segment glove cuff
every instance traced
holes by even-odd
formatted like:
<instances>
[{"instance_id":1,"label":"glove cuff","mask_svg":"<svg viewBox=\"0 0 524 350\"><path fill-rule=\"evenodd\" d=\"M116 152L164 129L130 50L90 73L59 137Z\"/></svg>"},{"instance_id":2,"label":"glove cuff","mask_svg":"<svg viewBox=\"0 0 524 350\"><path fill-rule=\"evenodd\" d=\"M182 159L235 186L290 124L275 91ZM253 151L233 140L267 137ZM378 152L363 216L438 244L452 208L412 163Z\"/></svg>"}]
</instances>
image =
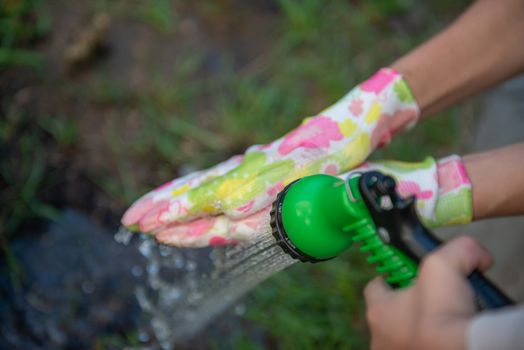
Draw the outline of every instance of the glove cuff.
<instances>
[{"instance_id":1,"label":"glove cuff","mask_svg":"<svg viewBox=\"0 0 524 350\"><path fill-rule=\"evenodd\" d=\"M401 74L395 70L390 68L382 68L371 77L359 86L364 96L370 93L376 95L381 106L380 115L371 133L371 143L374 148L378 148L386 146L391 142L392 137L396 134L413 128L417 122L420 115L420 109L408 84L403 78Z\"/></svg>"},{"instance_id":2,"label":"glove cuff","mask_svg":"<svg viewBox=\"0 0 524 350\"><path fill-rule=\"evenodd\" d=\"M471 223L473 215L472 192L472 185L461 157L457 155L452 155L439 160L437 164L438 194L434 217L435 223L441 226Z\"/></svg>"},{"instance_id":3,"label":"glove cuff","mask_svg":"<svg viewBox=\"0 0 524 350\"><path fill-rule=\"evenodd\" d=\"M428 157L422 162L411 163L395 161L366 162L352 171L360 171L378 170L394 177L397 182L397 190L401 196L415 195L417 199L417 210L421 219L427 226L432 228L441 226L470 223L472 219L472 205L471 184L461 157L453 155L436 161L433 157ZM345 179L348 175L342 175Z\"/></svg>"}]
</instances>

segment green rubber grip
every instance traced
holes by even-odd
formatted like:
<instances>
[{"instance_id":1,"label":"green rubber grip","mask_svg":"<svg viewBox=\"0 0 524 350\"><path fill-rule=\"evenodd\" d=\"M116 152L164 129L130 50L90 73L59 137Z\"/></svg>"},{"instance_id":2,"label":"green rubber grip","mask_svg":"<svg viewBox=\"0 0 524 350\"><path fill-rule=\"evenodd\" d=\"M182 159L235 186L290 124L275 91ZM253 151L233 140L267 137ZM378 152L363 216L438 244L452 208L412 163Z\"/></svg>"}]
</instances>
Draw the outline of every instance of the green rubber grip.
<instances>
[{"instance_id":1,"label":"green rubber grip","mask_svg":"<svg viewBox=\"0 0 524 350\"><path fill-rule=\"evenodd\" d=\"M369 229L367 230L361 230L352 237L354 242L361 242L360 251L369 255L366 259L368 263L377 265L376 270L379 274L385 274L387 283L394 287L405 287L411 285L413 280L417 274L417 265L411 259L407 257L401 252L392 246L385 244L379 236L376 230Z\"/></svg>"},{"instance_id":2,"label":"green rubber grip","mask_svg":"<svg viewBox=\"0 0 524 350\"><path fill-rule=\"evenodd\" d=\"M365 226L360 227L346 233L351 235L354 243L360 244L359 250L368 255L366 262L376 265L376 270L378 273L386 276L385 281L395 288L401 288L411 285L417 275L418 267L416 263L399 250L383 241L375 225L369 216L369 223ZM349 182L352 193L351 194L355 201L354 205L364 205L358 187L359 177L355 177L349 180Z\"/></svg>"}]
</instances>

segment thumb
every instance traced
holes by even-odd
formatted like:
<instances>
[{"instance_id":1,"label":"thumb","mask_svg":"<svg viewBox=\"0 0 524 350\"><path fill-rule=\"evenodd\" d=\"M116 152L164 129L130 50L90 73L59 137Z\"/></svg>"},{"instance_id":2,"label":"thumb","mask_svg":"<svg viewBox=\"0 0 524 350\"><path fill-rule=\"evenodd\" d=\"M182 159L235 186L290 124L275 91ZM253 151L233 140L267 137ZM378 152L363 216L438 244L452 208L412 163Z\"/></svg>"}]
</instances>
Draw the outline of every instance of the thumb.
<instances>
[{"instance_id":1,"label":"thumb","mask_svg":"<svg viewBox=\"0 0 524 350\"><path fill-rule=\"evenodd\" d=\"M376 277L367 284L364 290L364 295L366 303L368 307L375 304L388 300L394 293L391 288L384 280L382 277Z\"/></svg>"}]
</instances>

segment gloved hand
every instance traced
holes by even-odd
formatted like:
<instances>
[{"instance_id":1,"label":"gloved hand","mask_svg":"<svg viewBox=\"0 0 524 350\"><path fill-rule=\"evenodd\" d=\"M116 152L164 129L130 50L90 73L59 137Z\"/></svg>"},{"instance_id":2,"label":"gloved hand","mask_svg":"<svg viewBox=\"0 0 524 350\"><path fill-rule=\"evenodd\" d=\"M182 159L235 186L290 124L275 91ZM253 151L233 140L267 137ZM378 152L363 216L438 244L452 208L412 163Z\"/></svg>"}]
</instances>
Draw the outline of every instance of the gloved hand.
<instances>
[{"instance_id":1,"label":"gloved hand","mask_svg":"<svg viewBox=\"0 0 524 350\"><path fill-rule=\"evenodd\" d=\"M472 208L471 185L463 163L460 157L454 155L443 159L437 162L432 158L427 158L424 162L410 163L392 161L372 162L366 163L352 171L338 176L345 179L355 172L378 170L394 177L397 182L397 189L400 195L405 196L415 195L417 199L417 210L422 220L429 228L454 224L469 223L472 218ZM251 240L268 233L271 204L260 211L245 218L233 219L225 215L199 219L187 224L172 224L154 237L161 243L175 246L190 247L197 247L223 245L241 241ZM274 192L273 199L277 196Z\"/></svg>"},{"instance_id":2,"label":"gloved hand","mask_svg":"<svg viewBox=\"0 0 524 350\"><path fill-rule=\"evenodd\" d=\"M276 193L289 183L300 177L316 173L339 174L361 163L377 147L388 143L393 134L415 123L419 114L419 109L406 83L398 72L390 69L381 69L369 79L352 90L339 101L313 118L306 119L300 126L279 139L266 145L251 146L244 155L218 165L212 169L173 181L147 194L136 202L126 213L122 220L124 226L153 234L162 233L172 224L215 215L224 214L233 220L248 217L271 204Z\"/></svg>"}]
</instances>

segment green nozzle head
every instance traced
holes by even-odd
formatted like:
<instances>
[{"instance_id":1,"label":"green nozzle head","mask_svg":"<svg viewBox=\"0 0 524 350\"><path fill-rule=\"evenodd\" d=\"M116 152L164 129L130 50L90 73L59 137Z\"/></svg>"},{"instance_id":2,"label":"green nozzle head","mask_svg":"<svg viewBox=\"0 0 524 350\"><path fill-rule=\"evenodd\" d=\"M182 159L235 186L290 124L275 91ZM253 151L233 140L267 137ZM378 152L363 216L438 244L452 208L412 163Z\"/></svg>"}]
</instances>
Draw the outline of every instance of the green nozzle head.
<instances>
[{"instance_id":1,"label":"green nozzle head","mask_svg":"<svg viewBox=\"0 0 524 350\"><path fill-rule=\"evenodd\" d=\"M351 245L353 236L359 231L373 229L373 223L366 206L361 199L358 188L359 176L354 177L345 181L335 176L325 175L312 175L298 180L288 185L278 196L273 205L271 222L274 235L280 245L287 253L300 260L313 262L326 260L336 257L344 251Z\"/></svg>"}]
</instances>

